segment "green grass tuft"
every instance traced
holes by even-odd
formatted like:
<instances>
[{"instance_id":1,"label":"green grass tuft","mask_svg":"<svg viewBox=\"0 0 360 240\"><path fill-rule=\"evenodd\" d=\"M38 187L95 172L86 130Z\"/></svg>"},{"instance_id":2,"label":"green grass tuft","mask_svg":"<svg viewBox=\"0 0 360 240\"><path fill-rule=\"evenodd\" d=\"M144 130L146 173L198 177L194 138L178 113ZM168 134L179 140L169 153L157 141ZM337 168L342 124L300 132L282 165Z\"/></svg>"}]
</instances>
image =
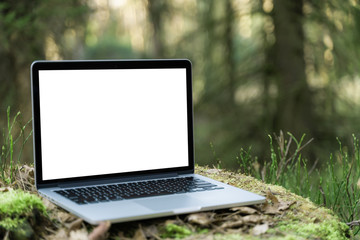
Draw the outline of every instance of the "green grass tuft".
<instances>
[{"instance_id":1,"label":"green grass tuft","mask_svg":"<svg viewBox=\"0 0 360 240\"><path fill-rule=\"evenodd\" d=\"M22 155L24 147L27 142L32 134L32 129L28 130L27 128L31 122L31 120L22 125L20 120L21 116L20 110L11 120L10 114L10 106L7 109L7 129L2 129L2 142L0 138L1 151L0 158L0 178L4 183L8 184L12 184L15 179L15 172L18 171L18 167L21 160ZM18 126L18 129L15 129L15 126ZM17 157L14 156L17 155Z\"/></svg>"},{"instance_id":2,"label":"green grass tuft","mask_svg":"<svg viewBox=\"0 0 360 240\"><path fill-rule=\"evenodd\" d=\"M308 159L302 157L301 151L312 142L312 138L305 143L305 134L298 140L291 133L287 133L288 137L287 140L281 131L280 134L273 137L269 135L270 147L270 159L261 164L257 160L251 156L251 147L246 151L241 149L237 160L239 163L239 169L242 173L247 174L262 180L267 183L282 186L297 194L310 199L318 205L327 207L332 210L346 223L351 227L355 235L359 233L360 229L358 225L360 218L360 153L359 140L353 133L353 147L349 147L343 146L340 139L337 139L339 146L338 150L330 154L329 159L320 159L321 164L317 165L318 161L310 165Z\"/></svg>"}]
</instances>

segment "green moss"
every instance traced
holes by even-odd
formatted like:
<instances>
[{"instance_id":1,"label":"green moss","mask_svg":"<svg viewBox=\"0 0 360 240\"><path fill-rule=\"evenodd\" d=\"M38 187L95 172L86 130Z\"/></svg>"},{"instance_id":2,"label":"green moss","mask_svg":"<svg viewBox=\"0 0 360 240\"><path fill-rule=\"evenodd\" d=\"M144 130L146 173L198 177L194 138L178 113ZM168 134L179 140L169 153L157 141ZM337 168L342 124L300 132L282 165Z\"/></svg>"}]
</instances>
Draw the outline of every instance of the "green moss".
<instances>
[{"instance_id":1,"label":"green moss","mask_svg":"<svg viewBox=\"0 0 360 240\"><path fill-rule=\"evenodd\" d=\"M0 226L4 228L9 230L10 229L15 229L19 226L24 222L24 219L16 218L7 217L3 218L0 222Z\"/></svg>"},{"instance_id":2,"label":"green moss","mask_svg":"<svg viewBox=\"0 0 360 240\"><path fill-rule=\"evenodd\" d=\"M322 222L318 223L309 223L293 222L287 223L283 222L279 224L276 230L293 234L298 237L308 239L322 239L327 240L336 239L340 240L349 238L349 227L344 223L338 221L334 220L326 220Z\"/></svg>"},{"instance_id":3,"label":"green moss","mask_svg":"<svg viewBox=\"0 0 360 240\"><path fill-rule=\"evenodd\" d=\"M46 209L43 203L40 198L35 195L18 190L15 191L11 191L0 193L0 226L8 230L14 230L22 224L26 218L33 215L33 210L37 209L36 210L45 215L46 215Z\"/></svg>"},{"instance_id":4,"label":"green moss","mask_svg":"<svg viewBox=\"0 0 360 240\"><path fill-rule=\"evenodd\" d=\"M263 235L259 237L251 235L241 234L233 234L221 235L219 234L214 236L214 240L260 240L264 239L273 240L308 240L308 238L298 237L300 236L292 235L290 232L289 234L285 236L277 235L272 236L270 235Z\"/></svg>"},{"instance_id":5,"label":"green moss","mask_svg":"<svg viewBox=\"0 0 360 240\"><path fill-rule=\"evenodd\" d=\"M34 239L34 231L30 224L25 220L12 232L12 238L17 240L21 240Z\"/></svg>"},{"instance_id":6,"label":"green moss","mask_svg":"<svg viewBox=\"0 0 360 240\"><path fill-rule=\"evenodd\" d=\"M186 237L191 235L193 233L188 228L184 226L180 226L172 223L170 223L165 226L165 234L164 232L161 236L164 238L175 238L177 239Z\"/></svg>"}]
</instances>

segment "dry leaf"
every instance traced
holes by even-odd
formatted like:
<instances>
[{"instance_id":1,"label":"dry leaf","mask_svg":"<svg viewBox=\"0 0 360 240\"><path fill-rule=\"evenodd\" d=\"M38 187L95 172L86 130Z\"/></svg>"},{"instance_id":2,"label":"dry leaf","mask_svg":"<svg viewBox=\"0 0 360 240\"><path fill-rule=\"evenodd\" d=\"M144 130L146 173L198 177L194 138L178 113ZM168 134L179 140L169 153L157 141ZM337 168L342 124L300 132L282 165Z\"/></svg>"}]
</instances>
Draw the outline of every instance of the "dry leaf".
<instances>
[{"instance_id":1,"label":"dry leaf","mask_svg":"<svg viewBox=\"0 0 360 240\"><path fill-rule=\"evenodd\" d=\"M10 187L1 187L0 190L0 192L6 192L14 190Z\"/></svg>"},{"instance_id":2,"label":"dry leaf","mask_svg":"<svg viewBox=\"0 0 360 240\"><path fill-rule=\"evenodd\" d=\"M279 205L278 210L281 211L287 210L290 206L294 204L296 201L281 201Z\"/></svg>"},{"instance_id":3,"label":"dry leaf","mask_svg":"<svg viewBox=\"0 0 360 240\"><path fill-rule=\"evenodd\" d=\"M264 218L260 215L246 215L248 216L244 216L242 219L245 224L249 224L249 223L253 224L257 224L261 222Z\"/></svg>"},{"instance_id":4,"label":"dry leaf","mask_svg":"<svg viewBox=\"0 0 360 240\"><path fill-rule=\"evenodd\" d=\"M77 219L72 222L68 224L66 224L66 227L71 231L73 231L81 228L83 221L81 218L79 218Z\"/></svg>"},{"instance_id":5,"label":"dry leaf","mask_svg":"<svg viewBox=\"0 0 360 240\"><path fill-rule=\"evenodd\" d=\"M167 219L164 224L165 226L169 224L176 224L179 222L177 220L169 219Z\"/></svg>"},{"instance_id":6,"label":"dry leaf","mask_svg":"<svg viewBox=\"0 0 360 240\"><path fill-rule=\"evenodd\" d=\"M151 226L144 227L143 230L144 233L147 238L155 237L158 236L159 232L158 233L158 228L154 225L149 225Z\"/></svg>"},{"instance_id":7,"label":"dry leaf","mask_svg":"<svg viewBox=\"0 0 360 240\"><path fill-rule=\"evenodd\" d=\"M266 232L269 228L269 227L268 223L263 223L265 224L256 225L253 229L252 231L253 235L258 236Z\"/></svg>"},{"instance_id":8,"label":"dry leaf","mask_svg":"<svg viewBox=\"0 0 360 240\"><path fill-rule=\"evenodd\" d=\"M66 230L62 228L63 229L59 229L56 233L55 235L51 235L46 237L46 239L53 240L59 240L68 239L67 231Z\"/></svg>"},{"instance_id":9,"label":"dry leaf","mask_svg":"<svg viewBox=\"0 0 360 240\"><path fill-rule=\"evenodd\" d=\"M246 215L248 215L257 213L257 210L253 208L249 207L236 207L229 209L232 211L237 211L241 214Z\"/></svg>"},{"instance_id":10,"label":"dry leaf","mask_svg":"<svg viewBox=\"0 0 360 240\"><path fill-rule=\"evenodd\" d=\"M10 186L15 187L17 186L18 182L16 179L15 181L10 184Z\"/></svg>"},{"instance_id":11,"label":"dry leaf","mask_svg":"<svg viewBox=\"0 0 360 240\"><path fill-rule=\"evenodd\" d=\"M264 202L266 203L262 205L262 209L260 210L266 214L272 214L276 215L277 214L281 214L281 211L285 211L286 210L297 201L279 201L273 194L270 189L267 191L266 198L271 201L271 203L267 202Z\"/></svg>"},{"instance_id":12,"label":"dry leaf","mask_svg":"<svg viewBox=\"0 0 360 240\"><path fill-rule=\"evenodd\" d=\"M89 235L89 239L92 240L101 240L106 239L106 236L109 229L111 225L112 224L108 221L104 222L102 222L95 228L94 229Z\"/></svg>"},{"instance_id":13,"label":"dry leaf","mask_svg":"<svg viewBox=\"0 0 360 240\"><path fill-rule=\"evenodd\" d=\"M262 205L261 211L266 214L271 215L281 214L280 213L279 209L278 211L278 206L275 206L270 204L266 202Z\"/></svg>"},{"instance_id":14,"label":"dry leaf","mask_svg":"<svg viewBox=\"0 0 360 240\"><path fill-rule=\"evenodd\" d=\"M266 198L269 200L275 205L279 204L279 200L274 196L270 189L269 188L266 194Z\"/></svg>"},{"instance_id":15,"label":"dry leaf","mask_svg":"<svg viewBox=\"0 0 360 240\"><path fill-rule=\"evenodd\" d=\"M235 228L240 227L244 225L244 221L242 220L237 220L239 221L231 222L225 222L219 227L222 229L231 228Z\"/></svg>"},{"instance_id":16,"label":"dry leaf","mask_svg":"<svg viewBox=\"0 0 360 240\"><path fill-rule=\"evenodd\" d=\"M66 212L60 211L59 211L57 215L58 219L61 223L68 223L73 221L77 219L78 218L73 215Z\"/></svg>"},{"instance_id":17,"label":"dry leaf","mask_svg":"<svg viewBox=\"0 0 360 240\"><path fill-rule=\"evenodd\" d=\"M31 167L25 164L26 165L23 165L20 169L20 170L24 170L25 173L29 176L33 178L34 176L34 167Z\"/></svg>"},{"instance_id":18,"label":"dry leaf","mask_svg":"<svg viewBox=\"0 0 360 240\"><path fill-rule=\"evenodd\" d=\"M42 201L48 211L51 211L57 208L56 205L51 202L47 199L46 198L42 198Z\"/></svg>"},{"instance_id":19,"label":"dry leaf","mask_svg":"<svg viewBox=\"0 0 360 240\"><path fill-rule=\"evenodd\" d=\"M229 214L221 219L224 221L237 221L243 218L242 217L242 216L237 214L237 212L236 212L232 214Z\"/></svg>"},{"instance_id":20,"label":"dry leaf","mask_svg":"<svg viewBox=\"0 0 360 240\"><path fill-rule=\"evenodd\" d=\"M201 226L207 226L211 223L213 222L213 218L214 214L212 213L205 212L203 213L196 213L189 215L187 219L190 223L197 224Z\"/></svg>"},{"instance_id":21,"label":"dry leaf","mask_svg":"<svg viewBox=\"0 0 360 240\"><path fill-rule=\"evenodd\" d=\"M20 169L19 173L19 177L20 177L22 181L28 181L33 184L34 182L34 168L32 167L27 166L29 165L23 165Z\"/></svg>"},{"instance_id":22,"label":"dry leaf","mask_svg":"<svg viewBox=\"0 0 360 240\"><path fill-rule=\"evenodd\" d=\"M87 231L84 227L83 229L75 230L76 231L71 231L69 235L69 240L89 240Z\"/></svg>"},{"instance_id":23,"label":"dry leaf","mask_svg":"<svg viewBox=\"0 0 360 240\"><path fill-rule=\"evenodd\" d=\"M144 233L141 228L138 228L135 233L133 237L134 240L145 240L147 239Z\"/></svg>"}]
</instances>

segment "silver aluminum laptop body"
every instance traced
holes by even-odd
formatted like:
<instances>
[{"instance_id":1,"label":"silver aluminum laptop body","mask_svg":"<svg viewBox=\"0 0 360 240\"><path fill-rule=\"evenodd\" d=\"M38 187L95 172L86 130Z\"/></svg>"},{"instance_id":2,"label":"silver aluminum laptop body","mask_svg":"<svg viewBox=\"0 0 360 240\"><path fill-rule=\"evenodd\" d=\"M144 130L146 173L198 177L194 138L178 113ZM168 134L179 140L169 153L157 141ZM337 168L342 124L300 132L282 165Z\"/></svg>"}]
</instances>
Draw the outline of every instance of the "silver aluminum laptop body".
<instances>
[{"instance_id":1,"label":"silver aluminum laptop body","mask_svg":"<svg viewBox=\"0 0 360 240\"><path fill-rule=\"evenodd\" d=\"M121 222L238 206L261 203L265 201L263 197L193 173L194 171L193 116L192 103L192 81L191 64L189 60L179 59L175 60L129 60L89 61L35 61L31 67L34 151L36 188L40 194L56 204L92 224L97 224L102 221ZM205 191L180 192L175 194L79 204L56 192L75 188L100 186L184 177L194 177L216 186L213 190Z\"/></svg>"}]
</instances>

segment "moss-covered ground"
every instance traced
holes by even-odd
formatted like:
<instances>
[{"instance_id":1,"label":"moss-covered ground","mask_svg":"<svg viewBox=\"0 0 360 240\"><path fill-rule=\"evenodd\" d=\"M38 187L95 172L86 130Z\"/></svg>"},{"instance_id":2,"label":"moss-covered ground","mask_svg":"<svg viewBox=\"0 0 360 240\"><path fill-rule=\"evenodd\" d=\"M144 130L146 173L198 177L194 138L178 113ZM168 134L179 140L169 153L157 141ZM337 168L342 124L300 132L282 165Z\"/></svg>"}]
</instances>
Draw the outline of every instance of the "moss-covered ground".
<instances>
[{"instance_id":1,"label":"moss-covered ground","mask_svg":"<svg viewBox=\"0 0 360 240\"><path fill-rule=\"evenodd\" d=\"M259 237L248 234L233 234L217 236L214 239L324 239L328 240L333 239L347 239L351 238L351 232L346 224L341 222L337 216L329 209L316 205L309 200L295 194L280 186L266 184L252 177L228 171L215 169L204 167L197 167L196 172L201 175L207 176L222 182L248 190L261 195L265 195L270 189L277 199L284 202L295 201L294 204L281 214L273 217L273 222L272 227Z\"/></svg>"},{"instance_id":2,"label":"moss-covered ground","mask_svg":"<svg viewBox=\"0 0 360 240\"><path fill-rule=\"evenodd\" d=\"M98 226L92 226L47 201L37 196L35 191L24 192L19 190L6 190L0 191L0 238L7 239L129 239L141 240L148 239L217 239L221 240L236 239L284 239L288 240L293 239L346 239L351 238L351 232L346 224L342 223L329 209L316 205L309 200L292 193L280 186L270 185L264 183L251 177L229 171L197 166L196 173L248 190L267 197L267 203L259 205L177 216L126 223L112 224L105 223Z\"/></svg>"}]
</instances>

